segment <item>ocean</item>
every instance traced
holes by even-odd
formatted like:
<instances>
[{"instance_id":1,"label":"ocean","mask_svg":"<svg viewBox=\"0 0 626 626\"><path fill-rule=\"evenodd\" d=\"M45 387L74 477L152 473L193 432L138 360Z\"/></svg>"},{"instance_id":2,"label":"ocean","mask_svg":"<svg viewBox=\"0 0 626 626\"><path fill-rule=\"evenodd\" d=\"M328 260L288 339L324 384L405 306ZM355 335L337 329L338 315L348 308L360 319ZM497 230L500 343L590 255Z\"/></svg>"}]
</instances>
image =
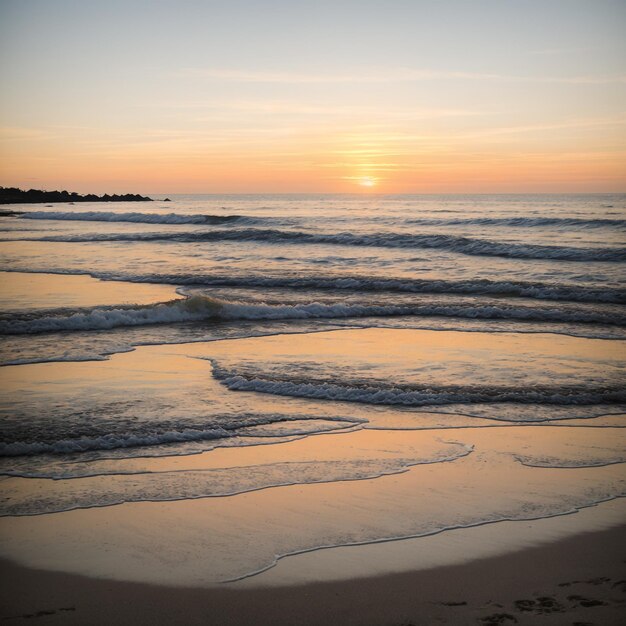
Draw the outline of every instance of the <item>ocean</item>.
<instances>
[{"instance_id":1,"label":"ocean","mask_svg":"<svg viewBox=\"0 0 626 626\"><path fill-rule=\"evenodd\" d=\"M0 376L0 480L3 484L0 516L19 518L136 503L218 499L231 513L198 522L210 537L225 536L224 519L236 520L258 539L253 547L220 540L231 558L205 563L204 581L240 579L270 567L281 556L319 548L410 537L490 522L561 515L624 495L623 417L626 412L624 341L626 337L626 195L170 195L172 201L14 205L0 217ZM269 494L281 486L335 485L346 491L333 515L328 503L276 503ZM257 519L242 520L233 503L251 491L266 494ZM280 506L302 517L285 537L277 531ZM407 484L385 489L389 477ZM409 482L428 468L429 480Z\"/></svg>"}]
</instances>

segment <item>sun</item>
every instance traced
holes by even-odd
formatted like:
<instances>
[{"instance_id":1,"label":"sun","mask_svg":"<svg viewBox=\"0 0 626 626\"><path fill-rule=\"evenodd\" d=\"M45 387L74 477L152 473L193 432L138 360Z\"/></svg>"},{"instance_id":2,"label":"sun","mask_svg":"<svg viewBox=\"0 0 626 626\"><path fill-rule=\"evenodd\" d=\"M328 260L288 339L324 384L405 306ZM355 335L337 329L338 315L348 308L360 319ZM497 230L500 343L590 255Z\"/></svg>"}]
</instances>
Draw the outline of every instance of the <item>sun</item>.
<instances>
[{"instance_id":1,"label":"sun","mask_svg":"<svg viewBox=\"0 0 626 626\"><path fill-rule=\"evenodd\" d=\"M372 177L362 177L358 179L358 183L360 186L367 187L373 187L375 186L377 181Z\"/></svg>"}]
</instances>

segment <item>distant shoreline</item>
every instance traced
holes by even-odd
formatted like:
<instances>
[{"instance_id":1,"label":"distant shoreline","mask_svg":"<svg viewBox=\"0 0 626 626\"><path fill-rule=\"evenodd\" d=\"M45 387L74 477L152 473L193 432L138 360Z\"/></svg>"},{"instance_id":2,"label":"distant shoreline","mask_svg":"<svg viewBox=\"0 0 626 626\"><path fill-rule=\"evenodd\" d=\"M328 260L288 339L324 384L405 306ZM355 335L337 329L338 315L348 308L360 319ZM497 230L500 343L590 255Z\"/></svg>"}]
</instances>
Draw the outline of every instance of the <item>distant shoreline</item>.
<instances>
[{"instance_id":1,"label":"distant shoreline","mask_svg":"<svg viewBox=\"0 0 626 626\"><path fill-rule=\"evenodd\" d=\"M105 194L101 196L94 194L88 194L82 195L75 192L61 191L48 191L32 189L28 190L23 190L18 188L0 187L0 204L45 203L92 202L138 201L136 202L153 201L153 199L149 197L136 194Z\"/></svg>"}]
</instances>

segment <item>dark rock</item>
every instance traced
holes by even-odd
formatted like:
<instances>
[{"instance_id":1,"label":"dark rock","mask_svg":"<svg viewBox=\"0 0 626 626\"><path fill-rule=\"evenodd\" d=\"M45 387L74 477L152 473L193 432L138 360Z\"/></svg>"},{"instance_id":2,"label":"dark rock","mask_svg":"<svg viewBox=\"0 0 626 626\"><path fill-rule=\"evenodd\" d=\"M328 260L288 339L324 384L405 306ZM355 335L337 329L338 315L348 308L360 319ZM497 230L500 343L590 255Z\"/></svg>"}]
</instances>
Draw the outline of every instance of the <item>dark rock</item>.
<instances>
[{"instance_id":1,"label":"dark rock","mask_svg":"<svg viewBox=\"0 0 626 626\"><path fill-rule=\"evenodd\" d=\"M31 189L27 191L18 188L0 187L0 204L41 203L55 203L66 202L72 204L79 202L98 202L121 201L153 201L148 197L144 197L138 194L125 194L121 195L117 194L112 195L106 194L100 197L94 194L80 195L75 192L61 191L47 191Z\"/></svg>"}]
</instances>

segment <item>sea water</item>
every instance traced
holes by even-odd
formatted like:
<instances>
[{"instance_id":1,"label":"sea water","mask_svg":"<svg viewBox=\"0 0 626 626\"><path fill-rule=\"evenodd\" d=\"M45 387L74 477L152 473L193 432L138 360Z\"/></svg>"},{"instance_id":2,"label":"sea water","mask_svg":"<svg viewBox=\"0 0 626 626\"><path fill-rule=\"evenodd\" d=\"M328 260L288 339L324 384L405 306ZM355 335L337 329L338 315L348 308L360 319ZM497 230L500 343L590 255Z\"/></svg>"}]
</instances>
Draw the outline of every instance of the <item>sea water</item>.
<instances>
[{"instance_id":1,"label":"sea water","mask_svg":"<svg viewBox=\"0 0 626 626\"><path fill-rule=\"evenodd\" d=\"M241 494L283 486L341 483L349 494L366 488L356 508L368 511L368 523L350 532L325 516L326 503L309 512L326 521L286 542L257 519L262 550L224 568L214 566L211 580L233 579L261 569L285 552L423 534L490 521L556 515L623 495L624 340L626 336L624 265L626 258L626 195L395 196L304 195L180 196L170 202L16 205L0 219L0 331L1 335L0 456L3 490L0 514L17 518L126 503L193 500ZM388 494L413 493L418 467L431 472L419 488L419 502L390 504ZM477 481L471 490L450 473L463 466ZM482 482L481 466L502 474L497 480ZM405 476L388 492L381 476Z\"/></svg>"}]
</instances>

